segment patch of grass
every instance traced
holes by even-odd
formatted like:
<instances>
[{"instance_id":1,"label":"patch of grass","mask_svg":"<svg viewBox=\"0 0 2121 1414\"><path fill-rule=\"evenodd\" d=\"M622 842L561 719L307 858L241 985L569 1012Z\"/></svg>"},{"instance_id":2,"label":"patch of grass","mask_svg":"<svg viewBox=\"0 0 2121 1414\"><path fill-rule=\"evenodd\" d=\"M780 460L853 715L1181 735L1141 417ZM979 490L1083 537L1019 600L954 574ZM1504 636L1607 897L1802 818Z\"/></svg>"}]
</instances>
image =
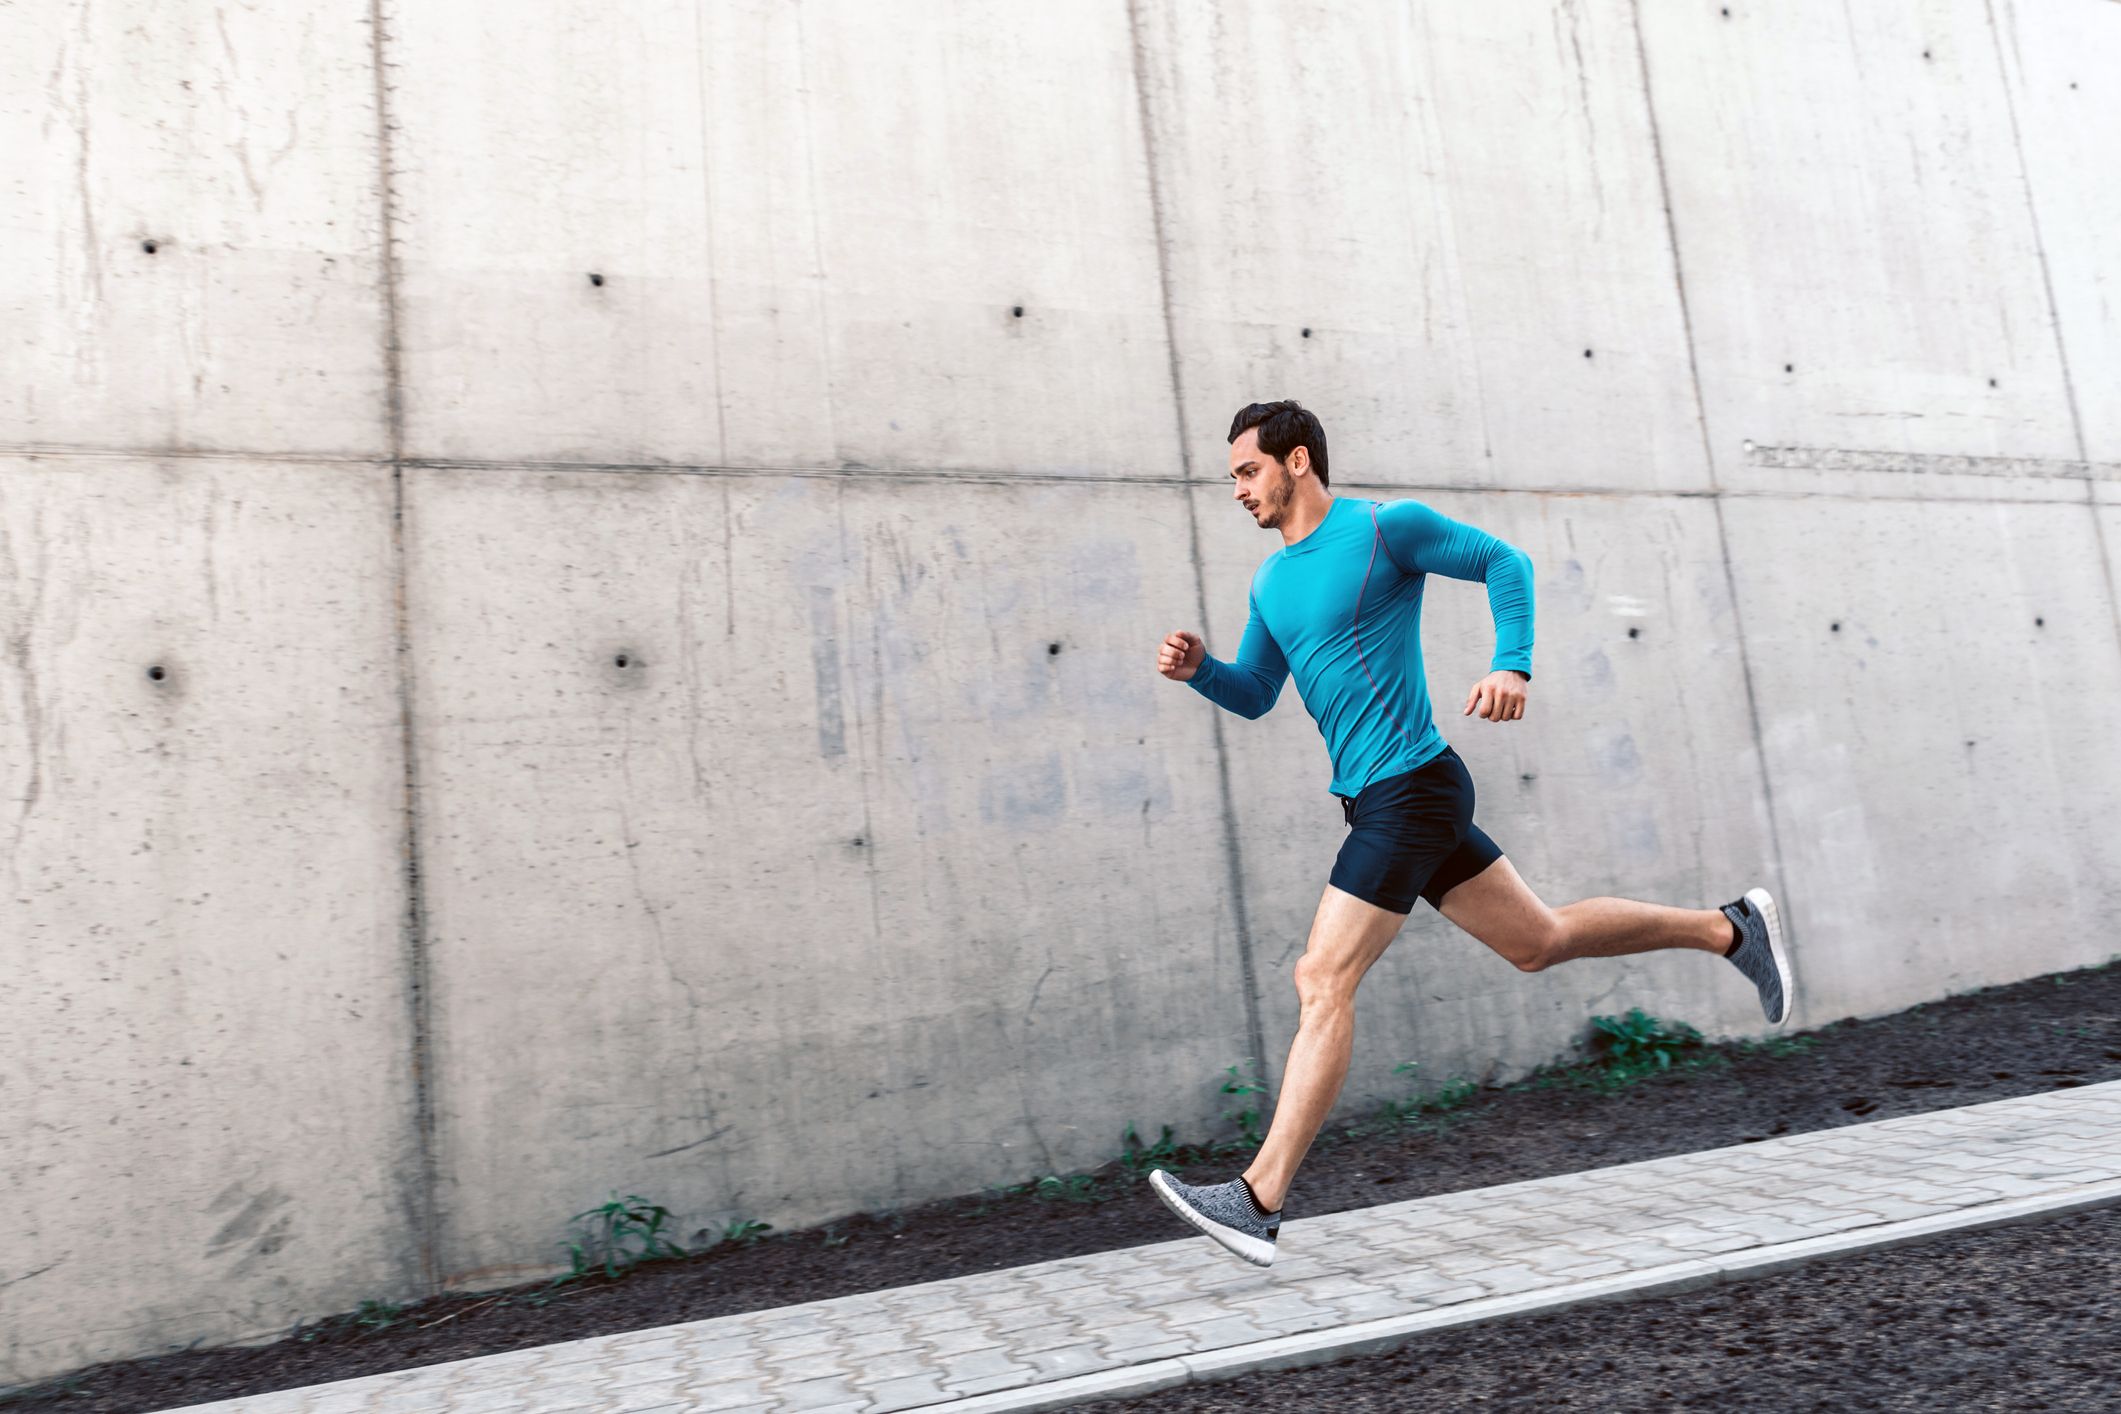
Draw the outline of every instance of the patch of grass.
<instances>
[{"instance_id":1,"label":"patch of grass","mask_svg":"<svg viewBox=\"0 0 2121 1414\"><path fill-rule=\"evenodd\" d=\"M1111 1195L1104 1193L1096 1177L1088 1172L1068 1175L1046 1175L1037 1180L1034 1187L1034 1197L1041 1202L1095 1203L1103 1201Z\"/></svg>"},{"instance_id":2,"label":"patch of grass","mask_svg":"<svg viewBox=\"0 0 2121 1414\"><path fill-rule=\"evenodd\" d=\"M404 1304L383 1300L368 1299L361 1302L352 1315L352 1324L367 1330L379 1330L386 1329L396 1324L402 1319L405 1309Z\"/></svg>"},{"instance_id":3,"label":"patch of grass","mask_svg":"<svg viewBox=\"0 0 2121 1414\"><path fill-rule=\"evenodd\" d=\"M1214 1153L1218 1156L1258 1147L1265 1139L1260 1127L1261 1112L1256 1105L1248 1105L1239 1109L1224 1112L1223 1118L1235 1123L1239 1130L1239 1139L1214 1146ZM1242 1077L1239 1063L1226 1067L1227 1078L1220 1087L1222 1093L1240 1098L1265 1092L1266 1087L1258 1078L1256 1062L1248 1056L1241 1064L1253 1070L1250 1078Z\"/></svg>"},{"instance_id":4,"label":"patch of grass","mask_svg":"<svg viewBox=\"0 0 2121 1414\"><path fill-rule=\"evenodd\" d=\"M1702 1034L1688 1023L1655 1019L1636 1006L1623 1017L1597 1016L1592 1017L1592 1047L1611 1075L1650 1074L1671 1069L1673 1063L1699 1051L1703 1044Z\"/></svg>"},{"instance_id":5,"label":"patch of grass","mask_svg":"<svg viewBox=\"0 0 2121 1414\"><path fill-rule=\"evenodd\" d=\"M1560 1086L1604 1092L1612 1092L1652 1077L1725 1068L1731 1063L1727 1055L1707 1048L1699 1030L1686 1023L1655 1018L1634 1007L1623 1017L1601 1016L1592 1018L1591 1044L1592 1056L1589 1060L1541 1067L1508 1090L1535 1090Z\"/></svg>"},{"instance_id":6,"label":"patch of grass","mask_svg":"<svg viewBox=\"0 0 2121 1414\"><path fill-rule=\"evenodd\" d=\"M1157 1168L1169 1169L1182 1162L1187 1147L1175 1143L1172 1127L1168 1124L1161 1127L1160 1137L1154 1144L1143 1145L1134 1126L1130 1123L1122 1136L1122 1151L1116 1161L1124 1173L1135 1178L1145 1178L1150 1171Z\"/></svg>"},{"instance_id":7,"label":"patch of grass","mask_svg":"<svg viewBox=\"0 0 2121 1414\"><path fill-rule=\"evenodd\" d=\"M85 1375L77 1372L35 1385L18 1387L11 1390L0 1390L0 1408L34 1399L63 1398L85 1393Z\"/></svg>"},{"instance_id":8,"label":"patch of grass","mask_svg":"<svg viewBox=\"0 0 2121 1414\"><path fill-rule=\"evenodd\" d=\"M1347 1137L1396 1128L1433 1127L1435 1120L1459 1109L1478 1094L1480 1086L1462 1075L1425 1094L1417 1089L1402 1099L1382 1101L1373 1121L1367 1125L1357 1125L1345 1131ZM1415 1075L1419 1069L1418 1062L1404 1061L1395 1066L1394 1074Z\"/></svg>"},{"instance_id":9,"label":"patch of grass","mask_svg":"<svg viewBox=\"0 0 2121 1414\"><path fill-rule=\"evenodd\" d=\"M1780 1036L1736 1042L1733 1047L1741 1053L1747 1055L1762 1055L1778 1058L1810 1053L1818 1049L1820 1042L1818 1037L1808 1035Z\"/></svg>"},{"instance_id":10,"label":"patch of grass","mask_svg":"<svg viewBox=\"0 0 2121 1414\"><path fill-rule=\"evenodd\" d=\"M726 1223L717 1240L738 1245L748 1245L761 1239L772 1230L772 1224L740 1218Z\"/></svg>"},{"instance_id":11,"label":"patch of grass","mask_svg":"<svg viewBox=\"0 0 2121 1414\"><path fill-rule=\"evenodd\" d=\"M1009 1185L990 1185L982 1189L979 1199L972 1208L958 1210L954 1215L961 1218L985 1216L1003 1204L1021 1197L1030 1191L1031 1184L1026 1183Z\"/></svg>"},{"instance_id":12,"label":"patch of grass","mask_svg":"<svg viewBox=\"0 0 2121 1414\"><path fill-rule=\"evenodd\" d=\"M353 1311L323 1318L311 1323L296 1322L290 1335L306 1343L347 1335L359 1337L385 1330L409 1320L407 1303L376 1299L365 1299Z\"/></svg>"},{"instance_id":13,"label":"patch of grass","mask_svg":"<svg viewBox=\"0 0 2121 1414\"><path fill-rule=\"evenodd\" d=\"M562 1241L570 1255L571 1271L553 1284L578 1279L600 1269L608 1279L617 1280L644 1263L686 1256L686 1251L662 1232L671 1215L668 1209L636 1194L620 1198L615 1191L608 1202L574 1216L569 1222L587 1225L586 1230Z\"/></svg>"}]
</instances>

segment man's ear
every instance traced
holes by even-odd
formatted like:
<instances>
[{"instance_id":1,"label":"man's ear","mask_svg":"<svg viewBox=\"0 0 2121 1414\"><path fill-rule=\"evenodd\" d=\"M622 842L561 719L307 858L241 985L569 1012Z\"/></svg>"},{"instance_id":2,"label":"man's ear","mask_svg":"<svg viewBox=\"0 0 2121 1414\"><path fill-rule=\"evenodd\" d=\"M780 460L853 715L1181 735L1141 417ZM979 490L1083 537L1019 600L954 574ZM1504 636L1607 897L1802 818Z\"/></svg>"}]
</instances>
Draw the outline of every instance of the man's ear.
<instances>
[{"instance_id":1,"label":"man's ear","mask_svg":"<svg viewBox=\"0 0 2121 1414\"><path fill-rule=\"evenodd\" d=\"M1309 455L1307 447L1300 445L1290 451L1286 464L1292 475L1308 474L1309 468Z\"/></svg>"}]
</instances>

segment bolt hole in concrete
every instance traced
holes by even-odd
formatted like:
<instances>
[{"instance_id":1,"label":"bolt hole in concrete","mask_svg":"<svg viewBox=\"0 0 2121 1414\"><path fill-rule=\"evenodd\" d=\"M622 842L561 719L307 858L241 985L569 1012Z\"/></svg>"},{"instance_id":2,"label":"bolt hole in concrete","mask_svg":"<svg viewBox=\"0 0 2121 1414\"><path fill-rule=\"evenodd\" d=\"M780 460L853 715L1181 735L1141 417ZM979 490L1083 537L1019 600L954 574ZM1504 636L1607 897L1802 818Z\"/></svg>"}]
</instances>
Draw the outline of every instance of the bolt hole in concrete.
<instances>
[{"instance_id":1,"label":"bolt hole in concrete","mask_svg":"<svg viewBox=\"0 0 2121 1414\"><path fill-rule=\"evenodd\" d=\"M1729 7L1725 7L1720 11L1723 18L1729 18L1731 13Z\"/></svg>"},{"instance_id":2,"label":"bolt hole in concrete","mask_svg":"<svg viewBox=\"0 0 2121 1414\"><path fill-rule=\"evenodd\" d=\"M150 239L142 241L142 249L149 254L153 254L157 252L158 244L155 240Z\"/></svg>"},{"instance_id":3,"label":"bolt hole in concrete","mask_svg":"<svg viewBox=\"0 0 2121 1414\"><path fill-rule=\"evenodd\" d=\"M622 653L615 658L615 665L623 669L629 665L629 659L627 655Z\"/></svg>"},{"instance_id":4,"label":"bolt hole in concrete","mask_svg":"<svg viewBox=\"0 0 2121 1414\"><path fill-rule=\"evenodd\" d=\"M1636 639L1640 637L1641 631L1639 627L1630 627L1628 630L1628 635L1630 639Z\"/></svg>"},{"instance_id":5,"label":"bolt hole in concrete","mask_svg":"<svg viewBox=\"0 0 2121 1414\"><path fill-rule=\"evenodd\" d=\"M601 273L589 273L589 281L593 286L600 287L604 284L604 278Z\"/></svg>"},{"instance_id":6,"label":"bolt hole in concrete","mask_svg":"<svg viewBox=\"0 0 2121 1414\"><path fill-rule=\"evenodd\" d=\"M153 665L146 671L150 679L157 681L163 680L165 676L165 671L163 667L159 665Z\"/></svg>"},{"instance_id":7,"label":"bolt hole in concrete","mask_svg":"<svg viewBox=\"0 0 2121 1414\"><path fill-rule=\"evenodd\" d=\"M2044 616L2036 616L2035 623L2036 627L2044 627Z\"/></svg>"},{"instance_id":8,"label":"bolt hole in concrete","mask_svg":"<svg viewBox=\"0 0 2121 1414\"><path fill-rule=\"evenodd\" d=\"M1062 645L1058 642L1051 642L1048 647L1049 656L1058 655L1062 650Z\"/></svg>"},{"instance_id":9,"label":"bolt hole in concrete","mask_svg":"<svg viewBox=\"0 0 2121 1414\"><path fill-rule=\"evenodd\" d=\"M1998 380L1994 378L1990 378L1988 381L1988 386L1992 388L1998 387Z\"/></svg>"},{"instance_id":10,"label":"bolt hole in concrete","mask_svg":"<svg viewBox=\"0 0 2121 1414\"><path fill-rule=\"evenodd\" d=\"M1841 623L1837 621L1831 623L1830 627L1831 631L1837 633L1841 631Z\"/></svg>"},{"instance_id":11,"label":"bolt hole in concrete","mask_svg":"<svg viewBox=\"0 0 2121 1414\"><path fill-rule=\"evenodd\" d=\"M861 847L865 845L865 837L855 837L851 842L854 847Z\"/></svg>"},{"instance_id":12,"label":"bolt hole in concrete","mask_svg":"<svg viewBox=\"0 0 2121 1414\"><path fill-rule=\"evenodd\" d=\"M1308 327L1301 328L1301 337L1308 339L1312 336L1312 330Z\"/></svg>"},{"instance_id":13,"label":"bolt hole in concrete","mask_svg":"<svg viewBox=\"0 0 2121 1414\"><path fill-rule=\"evenodd\" d=\"M1790 363L1786 363L1784 366L1785 373L1794 373L1794 366Z\"/></svg>"},{"instance_id":14,"label":"bolt hole in concrete","mask_svg":"<svg viewBox=\"0 0 2121 1414\"><path fill-rule=\"evenodd\" d=\"M1012 306L1012 317L1021 318L1024 316L1024 307L1020 305Z\"/></svg>"}]
</instances>

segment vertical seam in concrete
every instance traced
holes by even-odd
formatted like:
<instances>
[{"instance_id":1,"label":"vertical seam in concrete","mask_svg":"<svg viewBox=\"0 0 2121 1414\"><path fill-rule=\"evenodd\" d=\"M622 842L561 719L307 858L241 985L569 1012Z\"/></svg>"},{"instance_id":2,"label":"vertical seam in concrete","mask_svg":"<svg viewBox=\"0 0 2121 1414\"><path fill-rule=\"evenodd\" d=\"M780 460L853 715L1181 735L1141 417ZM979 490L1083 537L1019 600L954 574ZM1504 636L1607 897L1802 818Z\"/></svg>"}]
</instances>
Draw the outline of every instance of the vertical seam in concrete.
<instances>
[{"instance_id":1,"label":"vertical seam in concrete","mask_svg":"<svg viewBox=\"0 0 2121 1414\"><path fill-rule=\"evenodd\" d=\"M408 991L415 1164L409 1199L419 1256L421 1284L431 1293L440 1287L434 1104L432 1094L431 981L418 820L418 782L404 522L406 503L403 386L393 182L392 130L386 73L384 0L369 0L376 123L381 240L380 279L382 296L387 430L393 485L392 521L394 630L403 786L403 851L407 895L402 935Z\"/></svg>"},{"instance_id":2,"label":"vertical seam in concrete","mask_svg":"<svg viewBox=\"0 0 2121 1414\"><path fill-rule=\"evenodd\" d=\"M727 463L726 398L719 346L719 327L722 312L719 293L712 172L708 113L709 93L716 90L709 80L710 50L705 41L703 13L704 6L695 7L695 51L699 77L697 92L700 109L700 153L705 244L710 305L708 327L716 411L719 455L722 462Z\"/></svg>"},{"instance_id":3,"label":"vertical seam in concrete","mask_svg":"<svg viewBox=\"0 0 2121 1414\"><path fill-rule=\"evenodd\" d=\"M1167 363L1178 436L1191 559L1194 573L1197 607L1204 633L1207 620L1207 594L1187 418L1172 304L1168 238L1151 107L1147 93L1148 73L1137 0L1125 0L1130 45L1156 249L1161 312L1166 337ZM1228 887L1237 942L1249 1045L1262 1083L1272 1086L1271 1058L1266 1054L1258 982L1246 901L1234 790L1220 707L1211 707L1211 731L1219 783Z\"/></svg>"},{"instance_id":4,"label":"vertical seam in concrete","mask_svg":"<svg viewBox=\"0 0 2121 1414\"><path fill-rule=\"evenodd\" d=\"M1984 8L1996 56L2000 84L2018 164L2046 302L2077 455L2086 467L2085 498L2091 515L2093 540L2098 549L2117 638L2121 642L2121 592L2117 592L2112 559L2106 540L2097 492L2098 478L2092 474L2088 444L2069 361L2042 230L2025 155L2009 69L2004 60L2002 30L1996 19L1994 0L1985 0Z\"/></svg>"},{"instance_id":5,"label":"vertical seam in concrete","mask_svg":"<svg viewBox=\"0 0 2121 1414\"><path fill-rule=\"evenodd\" d=\"M1785 931L1794 935L1791 912L1786 903L1788 888L1769 760L1766 753L1752 665L1736 586L1722 491L1710 435L1673 202L1671 196L1642 23L1640 0L1630 0L1630 11L1651 142L1657 174L1697 416L1717 529L1718 548L1738 649L1750 728L1755 747L1772 855L1770 869L1779 895L1786 901L1780 912Z\"/></svg>"}]
</instances>

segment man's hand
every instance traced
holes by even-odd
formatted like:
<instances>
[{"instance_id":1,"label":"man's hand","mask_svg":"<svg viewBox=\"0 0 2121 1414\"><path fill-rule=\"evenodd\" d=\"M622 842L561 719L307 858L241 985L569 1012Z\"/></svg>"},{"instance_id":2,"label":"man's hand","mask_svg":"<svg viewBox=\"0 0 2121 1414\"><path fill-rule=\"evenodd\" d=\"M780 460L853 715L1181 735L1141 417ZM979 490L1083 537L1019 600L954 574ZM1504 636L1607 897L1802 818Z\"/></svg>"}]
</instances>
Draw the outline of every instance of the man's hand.
<instances>
[{"instance_id":1,"label":"man's hand","mask_svg":"<svg viewBox=\"0 0 2121 1414\"><path fill-rule=\"evenodd\" d=\"M1158 654L1158 669L1161 674L1175 681L1186 682L1193 678L1205 654L1204 646L1200 637L1188 631L1174 631L1161 643Z\"/></svg>"},{"instance_id":2,"label":"man's hand","mask_svg":"<svg viewBox=\"0 0 2121 1414\"><path fill-rule=\"evenodd\" d=\"M1528 677L1513 670L1496 670L1477 682L1470 692L1462 715L1473 715L1477 711L1481 718L1493 721L1510 721L1522 718L1526 704Z\"/></svg>"}]
</instances>

